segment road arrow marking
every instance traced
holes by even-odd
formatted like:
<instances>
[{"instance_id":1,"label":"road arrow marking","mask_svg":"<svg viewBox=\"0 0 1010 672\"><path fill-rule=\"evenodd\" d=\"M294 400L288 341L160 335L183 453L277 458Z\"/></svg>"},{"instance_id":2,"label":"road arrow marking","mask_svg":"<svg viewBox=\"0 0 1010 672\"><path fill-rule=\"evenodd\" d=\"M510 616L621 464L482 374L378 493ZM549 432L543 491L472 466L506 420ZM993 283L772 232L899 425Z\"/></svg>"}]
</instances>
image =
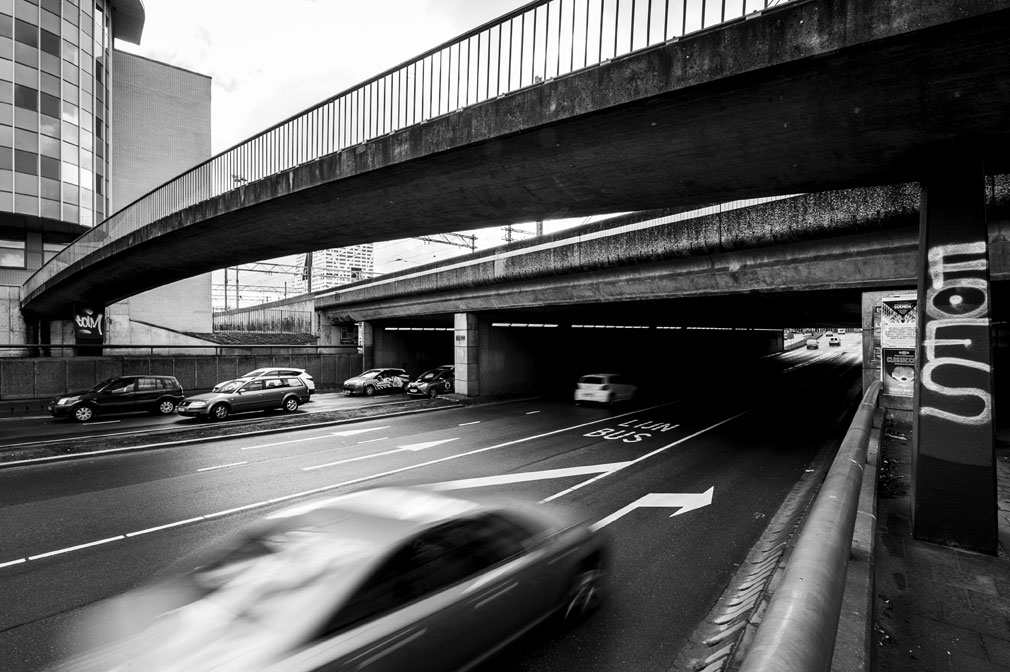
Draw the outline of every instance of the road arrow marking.
<instances>
[{"instance_id":1,"label":"road arrow marking","mask_svg":"<svg viewBox=\"0 0 1010 672\"><path fill-rule=\"evenodd\" d=\"M458 437L454 438L400 446L394 449L377 453L364 455L323 464L301 468L305 471L309 471L373 458L378 457L385 456L405 451L418 451L438 445L458 440Z\"/></svg>"},{"instance_id":2,"label":"road arrow marking","mask_svg":"<svg viewBox=\"0 0 1010 672\"><path fill-rule=\"evenodd\" d=\"M672 508L679 506L679 510L669 516L673 517L711 504L714 490L714 485L702 494L687 493L650 493L601 520L591 526L594 531L598 530L637 508L651 507L655 508L664 507Z\"/></svg>"},{"instance_id":3,"label":"road arrow marking","mask_svg":"<svg viewBox=\"0 0 1010 672\"><path fill-rule=\"evenodd\" d=\"M330 436L344 437L351 436L363 433L385 429L386 429L390 426L385 426L381 427L376 427L359 429L345 430L331 433Z\"/></svg>"},{"instance_id":4,"label":"road arrow marking","mask_svg":"<svg viewBox=\"0 0 1010 672\"><path fill-rule=\"evenodd\" d=\"M397 447L400 449L405 450L417 451L432 447L457 440L459 437L453 438L406 445Z\"/></svg>"},{"instance_id":5,"label":"road arrow marking","mask_svg":"<svg viewBox=\"0 0 1010 672\"><path fill-rule=\"evenodd\" d=\"M540 471L519 473L467 479L430 484L425 487L438 491L485 487L507 484L569 477L590 474L609 473L622 468L630 463L623 462Z\"/></svg>"}]
</instances>

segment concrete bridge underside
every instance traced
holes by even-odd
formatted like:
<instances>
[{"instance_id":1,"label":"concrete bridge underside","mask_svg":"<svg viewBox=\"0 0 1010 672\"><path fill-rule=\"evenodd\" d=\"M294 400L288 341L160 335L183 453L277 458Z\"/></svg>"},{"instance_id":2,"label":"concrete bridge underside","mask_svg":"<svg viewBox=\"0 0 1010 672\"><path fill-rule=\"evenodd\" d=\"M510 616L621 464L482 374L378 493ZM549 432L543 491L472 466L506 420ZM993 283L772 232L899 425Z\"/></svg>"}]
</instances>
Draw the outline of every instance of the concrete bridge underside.
<instances>
[{"instance_id":1,"label":"concrete bridge underside","mask_svg":"<svg viewBox=\"0 0 1010 672\"><path fill-rule=\"evenodd\" d=\"M963 7L941 0L859 0L832 2L793 2L761 15L700 33L443 117L343 151L233 191L110 241L75 266L60 270L22 300L22 309L40 316L65 317L72 301L112 302L153 287L228 265L317 249L536 219L705 204L742 198L911 181L934 145L957 140L983 148L989 172L1004 172L1010 135L1010 0L985 0Z\"/></svg>"}]
</instances>

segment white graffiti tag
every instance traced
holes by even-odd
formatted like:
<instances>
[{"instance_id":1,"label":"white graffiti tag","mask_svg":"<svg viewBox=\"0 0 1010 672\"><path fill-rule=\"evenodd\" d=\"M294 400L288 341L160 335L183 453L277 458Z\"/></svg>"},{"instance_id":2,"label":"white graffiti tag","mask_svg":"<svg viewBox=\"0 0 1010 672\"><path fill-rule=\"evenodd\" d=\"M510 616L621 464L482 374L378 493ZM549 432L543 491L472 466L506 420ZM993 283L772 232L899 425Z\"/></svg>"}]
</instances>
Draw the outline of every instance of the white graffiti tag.
<instances>
[{"instance_id":1,"label":"white graffiti tag","mask_svg":"<svg viewBox=\"0 0 1010 672\"><path fill-rule=\"evenodd\" d=\"M928 261L931 284L926 293L926 312L930 319L926 321L923 345L926 362L921 371L922 383L925 388L944 397L976 397L982 404L982 409L973 417L930 406L923 406L919 413L966 425L982 425L991 422L992 399L989 391L975 387L953 387L941 384L933 380L934 371L945 366L972 369L990 374L989 355L973 347L974 339L966 337L968 332L978 329L987 336L990 325L986 248L984 242L940 246L929 250ZM937 356L937 348L963 347L963 357ZM942 337L941 330L954 330L951 338ZM974 273L982 277L963 277L968 273ZM961 261L951 261L949 257L961 257ZM984 337L982 343L989 343Z\"/></svg>"}]
</instances>

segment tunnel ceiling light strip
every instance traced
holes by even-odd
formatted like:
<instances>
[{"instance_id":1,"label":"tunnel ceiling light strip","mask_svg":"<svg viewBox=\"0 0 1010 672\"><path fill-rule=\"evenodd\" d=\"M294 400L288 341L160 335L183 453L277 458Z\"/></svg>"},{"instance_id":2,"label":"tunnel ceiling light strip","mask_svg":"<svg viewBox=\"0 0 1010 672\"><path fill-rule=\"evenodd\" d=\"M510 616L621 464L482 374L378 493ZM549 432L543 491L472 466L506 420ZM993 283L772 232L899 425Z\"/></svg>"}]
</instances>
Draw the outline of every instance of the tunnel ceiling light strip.
<instances>
[{"instance_id":1,"label":"tunnel ceiling light strip","mask_svg":"<svg viewBox=\"0 0 1010 672\"><path fill-rule=\"evenodd\" d=\"M492 323L492 327L502 327L525 328L557 328L559 324L541 323L515 323L498 322Z\"/></svg>"},{"instance_id":2,"label":"tunnel ceiling light strip","mask_svg":"<svg viewBox=\"0 0 1010 672\"><path fill-rule=\"evenodd\" d=\"M439 331L443 332L454 331L454 328L440 327L442 328L428 327L384 327L383 331Z\"/></svg>"}]
</instances>

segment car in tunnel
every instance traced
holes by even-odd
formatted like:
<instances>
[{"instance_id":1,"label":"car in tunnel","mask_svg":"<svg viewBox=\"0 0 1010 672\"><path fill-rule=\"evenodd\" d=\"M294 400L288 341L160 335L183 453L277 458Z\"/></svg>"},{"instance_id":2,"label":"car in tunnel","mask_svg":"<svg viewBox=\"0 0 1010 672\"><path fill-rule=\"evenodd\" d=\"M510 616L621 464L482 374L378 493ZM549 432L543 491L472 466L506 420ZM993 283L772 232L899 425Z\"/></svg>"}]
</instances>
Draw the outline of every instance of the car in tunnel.
<instances>
[{"instance_id":1,"label":"car in tunnel","mask_svg":"<svg viewBox=\"0 0 1010 672\"><path fill-rule=\"evenodd\" d=\"M274 513L153 584L101 606L94 618L129 628L131 638L112 637L101 661L111 670L110 656L123 656L130 669L157 671L338 670L367 669L371 672L467 669L553 616L558 623L573 625L596 610L603 598L609 548L605 536L577 511L532 502L466 498L421 488L385 487L353 492L299 504Z\"/></svg>"},{"instance_id":2,"label":"car in tunnel","mask_svg":"<svg viewBox=\"0 0 1010 672\"><path fill-rule=\"evenodd\" d=\"M455 369L453 365L445 365L426 371L415 380L408 384L405 392L410 396L422 396L431 398L441 394L446 394L454 392L454 373Z\"/></svg>"},{"instance_id":3,"label":"car in tunnel","mask_svg":"<svg viewBox=\"0 0 1010 672\"><path fill-rule=\"evenodd\" d=\"M837 336L831 336L828 340L828 346L841 346L841 339Z\"/></svg>"},{"instance_id":4,"label":"car in tunnel","mask_svg":"<svg viewBox=\"0 0 1010 672\"><path fill-rule=\"evenodd\" d=\"M358 375L344 381L343 390L349 395L362 394L366 396L372 396L379 393L404 392L411 378L403 368L373 368L365 371Z\"/></svg>"},{"instance_id":5,"label":"car in tunnel","mask_svg":"<svg viewBox=\"0 0 1010 672\"><path fill-rule=\"evenodd\" d=\"M811 338L806 340L806 349L819 349L819 342L816 338Z\"/></svg>"},{"instance_id":6,"label":"car in tunnel","mask_svg":"<svg viewBox=\"0 0 1010 672\"><path fill-rule=\"evenodd\" d=\"M625 376L613 373L600 373L581 376L577 382L574 394L574 400L576 404L589 403L600 403L609 405L622 401L630 401L637 393L638 387Z\"/></svg>"}]
</instances>

